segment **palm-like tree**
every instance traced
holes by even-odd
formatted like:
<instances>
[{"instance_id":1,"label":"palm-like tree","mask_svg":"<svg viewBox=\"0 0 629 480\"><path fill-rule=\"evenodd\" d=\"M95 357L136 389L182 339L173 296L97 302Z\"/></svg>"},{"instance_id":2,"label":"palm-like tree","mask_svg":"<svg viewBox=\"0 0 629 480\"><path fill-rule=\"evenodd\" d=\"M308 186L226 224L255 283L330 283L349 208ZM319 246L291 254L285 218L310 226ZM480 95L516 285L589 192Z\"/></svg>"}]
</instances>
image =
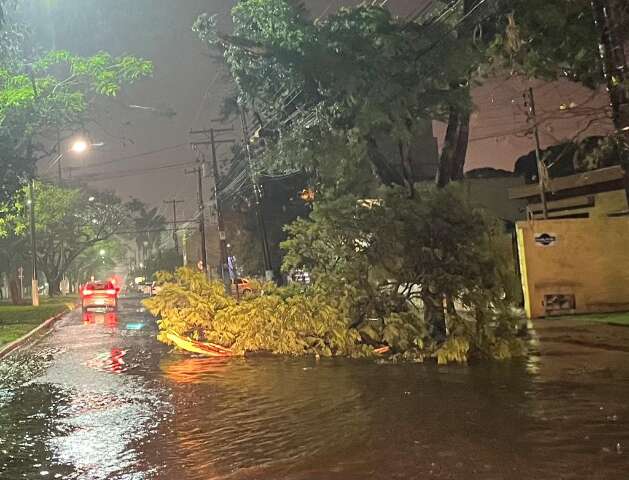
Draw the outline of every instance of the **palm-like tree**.
<instances>
[{"instance_id":1,"label":"palm-like tree","mask_svg":"<svg viewBox=\"0 0 629 480\"><path fill-rule=\"evenodd\" d=\"M135 238L137 249L140 255L140 260L145 261L148 257L147 252L152 252L160 242L163 230L166 223L166 218L160 214L157 207L148 209L144 203L137 199L133 199L127 206L132 213L132 218L136 232Z\"/></svg>"}]
</instances>

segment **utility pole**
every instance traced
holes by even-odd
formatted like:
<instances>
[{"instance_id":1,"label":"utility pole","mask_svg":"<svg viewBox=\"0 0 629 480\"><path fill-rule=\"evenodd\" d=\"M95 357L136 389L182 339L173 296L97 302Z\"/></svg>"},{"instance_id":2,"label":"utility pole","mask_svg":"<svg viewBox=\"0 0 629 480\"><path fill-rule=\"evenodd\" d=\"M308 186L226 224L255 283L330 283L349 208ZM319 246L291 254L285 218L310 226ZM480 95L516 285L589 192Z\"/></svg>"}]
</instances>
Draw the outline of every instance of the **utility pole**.
<instances>
[{"instance_id":1,"label":"utility pole","mask_svg":"<svg viewBox=\"0 0 629 480\"><path fill-rule=\"evenodd\" d=\"M175 249L176 253L179 254L179 243L177 233L177 204L184 203L184 200L178 200L174 199L172 200L165 200L164 203L172 205L173 213L173 237Z\"/></svg>"},{"instance_id":2,"label":"utility pole","mask_svg":"<svg viewBox=\"0 0 629 480\"><path fill-rule=\"evenodd\" d=\"M201 130L191 131L190 134L202 134L209 135L209 140L197 141L190 142L192 146L209 145L211 149L212 161L212 172L214 187L214 198L216 209L220 251L220 259L217 271L223 281L227 292L231 292L230 283L227 252L227 245L222 204L219 194L218 186L220 181L220 174L218 166L217 149L217 144L235 143L234 139L216 139L216 133L232 132L234 128L229 128L217 129L211 128L207 130Z\"/></svg>"},{"instance_id":3,"label":"utility pole","mask_svg":"<svg viewBox=\"0 0 629 480\"><path fill-rule=\"evenodd\" d=\"M33 306L39 306L38 277L36 239L35 216L35 205L34 184L35 180L34 177L29 180L29 200L30 210L29 214L31 243L32 261L32 292L31 294ZM29 73L32 88L35 98L38 98L39 94L33 70L31 67ZM28 158L32 158L32 137L29 140L27 149L28 153Z\"/></svg>"},{"instance_id":4,"label":"utility pole","mask_svg":"<svg viewBox=\"0 0 629 480\"><path fill-rule=\"evenodd\" d=\"M29 202L30 210L29 214L32 258L32 306L39 306L38 278L37 255L37 247L35 221L35 204L34 183L34 179L31 179L29 183Z\"/></svg>"},{"instance_id":5,"label":"utility pole","mask_svg":"<svg viewBox=\"0 0 629 480\"><path fill-rule=\"evenodd\" d=\"M240 111L241 116L241 120L243 139L247 156L250 177L253 186L256 216L262 247L265 270L265 275L268 281L273 279L273 272L267 235L262 208L262 198L260 186L253 170L251 149L246 114L242 107Z\"/></svg>"},{"instance_id":6,"label":"utility pole","mask_svg":"<svg viewBox=\"0 0 629 480\"><path fill-rule=\"evenodd\" d=\"M613 123L618 132L629 132L629 93L627 85L627 63L624 50L624 42L616 21L622 14L619 0L591 0L594 21L600 35L599 44L599 52L602 63L603 71L606 82L612 110Z\"/></svg>"},{"instance_id":7,"label":"utility pole","mask_svg":"<svg viewBox=\"0 0 629 480\"><path fill-rule=\"evenodd\" d=\"M540 190L540 195L542 203L543 217L544 219L548 219L548 211L545 187L547 172L546 166L541 157L539 133L535 105L533 89L529 87L528 94L528 101L526 94L524 95L525 99L525 105L528 105L529 111L529 117L533 122L533 127L535 143L535 148L538 173L538 178Z\"/></svg>"},{"instance_id":8,"label":"utility pole","mask_svg":"<svg viewBox=\"0 0 629 480\"><path fill-rule=\"evenodd\" d=\"M56 129L56 141L58 160L57 164L58 170L58 181L60 188L63 184L62 163L62 157L63 157L61 141L61 133L57 122ZM62 272L64 268L64 254L65 256L63 238L60 243L60 255L59 268ZM61 277L59 286L59 290L63 295L62 289L62 285L65 279L65 272ZM48 279L49 283L51 283L56 280Z\"/></svg>"},{"instance_id":9,"label":"utility pole","mask_svg":"<svg viewBox=\"0 0 629 480\"><path fill-rule=\"evenodd\" d=\"M203 184L202 180L203 174L203 170L201 166L195 167L197 168L185 170L186 174L197 174L198 187L199 221L199 227L201 239L201 259L203 266L203 270L206 275L208 274L207 255L205 223L205 209L203 195Z\"/></svg>"},{"instance_id":10,"label":"utility pole","mask_svg":"<svg viewBox=\"0 0 629 480\"><path fill-rule=\"evenodd\" d=\"M187 249L187 231L184 230L182 238L183 244L183 265L185 268L188 264Z\"/></svg>"}]
</instances>

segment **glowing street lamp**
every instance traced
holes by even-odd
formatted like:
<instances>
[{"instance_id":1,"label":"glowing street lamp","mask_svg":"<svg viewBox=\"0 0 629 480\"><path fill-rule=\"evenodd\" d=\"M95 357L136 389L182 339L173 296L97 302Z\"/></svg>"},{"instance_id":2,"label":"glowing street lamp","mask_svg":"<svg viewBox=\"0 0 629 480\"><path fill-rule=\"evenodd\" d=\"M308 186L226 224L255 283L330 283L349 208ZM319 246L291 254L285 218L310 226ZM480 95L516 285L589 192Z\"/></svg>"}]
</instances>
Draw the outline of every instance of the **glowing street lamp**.
<instances>
[{"instance_id":1,"label":"glowing street lamp","mask_svg":"<svg viewBox=\"0 0 629 480\"><path fill-rule=\"evenodd\" d=\"M70 150L75 153L84 153L89 147L88 143L84 140L80 139L76 141L75 141L72 146Z\"/></svg>"},{"instance_id":2,"label":"glowing street lamp","mask_svg":"<svg viewBox=\"0 0 629 480\"><path fill-rule=\"evenodd\" d=\"M99 147L104 145L104 142L96 143L89 143L85 140L80 138L75 140L68 151L60 153L55 160L50 163L48 170L49 170L55 166L55 163L58 167L58 177L60 183L62 180L62 168L61 161L67 153L82 154L94 147Z\"/></svg>"}]
</instances>

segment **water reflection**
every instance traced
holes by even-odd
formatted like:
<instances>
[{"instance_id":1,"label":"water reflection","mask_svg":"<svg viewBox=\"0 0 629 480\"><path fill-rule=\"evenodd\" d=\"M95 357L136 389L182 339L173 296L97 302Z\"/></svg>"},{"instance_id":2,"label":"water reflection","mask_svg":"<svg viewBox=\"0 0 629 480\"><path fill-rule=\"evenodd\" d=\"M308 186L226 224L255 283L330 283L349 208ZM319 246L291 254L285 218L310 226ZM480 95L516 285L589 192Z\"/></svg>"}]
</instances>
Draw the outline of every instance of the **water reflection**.
<instances>
[{"instance_id":1,"label":"water reflection","mask_svg":"<svg viewBox=\"0 0 629 480\"><path fill-rule=\"evenodd\" d=\"M0 407L0 479L37 478L74 478L75 471L72 462L63 462L56 458L48 439L67 434L66 429L50 420L59 416L61 411L68 402L68 394L64 389L49 385L32 384L17 391L11 400Z\"/></svg>"},{"instance_id":2,"label":"water reflection","mask_svg":"<svg viewBox=\"0 0 629 480\"><path fill-rule=\"evenodd\" d=\"M109 328L115 328L118 324L118 316L117 312L109 311L90 310L82 312L82 320L85 325L103 325Z\"/></svg>"},{"instance_id":3,"label":"water reflection","mask_svg":"<svg viewBox=\"0 0 629 480\"><path fill-rule=\"evenodd\" d=\"M18 382L12 382L12 395L3 395L2 368L0 374L0 479L62 478L71 480L142 479L155 478L153 466L147 463L141 450L171 413L167 400L168 390L151 379L136 374L139 364L150 371L154 360L152 349L159 353L150 329L143 335L126 334L127 330L117 328L121 319L113 312L92 311L86 315L76 312L59 323L53 333L31 350L26 350L14 359L16 365L30 364L39 357L45 358L45 368L38 367L19 369L25 376ZM145 321L142 317L128 320Z\"/></svg>"},{"instance_id":4,"label":"water reflection","mask_svg":"<svg viewBox=\"0 0 629 480\"><path fill-rule=\"evenodd\" d=\"M209 478L240 480L258 478L280 479L437 478L490 480L544 478L550 471L559 478L623 479L629 463L622 446L629 442L629 384L610 384L602 389L592 388L584 378L580 385L558 383L531 375L528 362L503 363L437 368L426 365L375 365L369 362L296 360L269 358L210 360L169 356L159 365L171 390L175 413L172 422L162 426L155 453L146 453L151 460L162 465L159 478L199 480Z\"/></svg>"},{"instance_id":5,"label":"water reflection","mask_svg":"<svg viewBox=\"0 0 629 480\"><path fill-rule=\"evenodd\" d=\"M85 363L88 367L105 372L110 373L118 374L126 372L129 368L129 366L125 360L125 357L128 351L118 348L111 348L109 351L98 354L93 358L90 359Z\"/></svg>"},{"instance_id":6,"label":"water reflection","mask_svg":"<svg viewBox=\"0 0 629 480\"><path fill-rule=\"evenodd\" d=\"M133 308L119 312L92 312L87 317L77 313L37 346L12 362L0 362L0 479L55 478L89 480L130 479L191 480L244 480L249 479L322 480L446 478L453 480L520 480L538 478L625 480L629 465L629 363L623 351L577 356L556 345L537 352L529 361L465 366L379 365L367 361L266 358L198 358L171 354L154 339L156 324Z\"/></svg>"},{"instance_id":7,"label":"water reflection","mask_svg":"<svg viewBox=\"0 0 629 480\"><path fill-rule=\"evenodd\" d=\"M372 408L364 397L364 389L355 378L353 370L316 364L314 360L240 359L182 359L169 357L162 362L161 367L172 391L176 420L165 434L165 441L169 446L163 454L166 459L162 478L175 478L185 457L187 479L222 478L234 471L255 475L291 468L307 459L328 453L340 454L345 448L358 447L362 444L369 429Z\"/></svg>"},{"instance_id":8,"label":"water reflection","mask_svg":"<svg viewBox=\"0 0 629 480\"><path fill-rule=\"evenodd\" d=\"M225 370L228 366L230 359L216 358L188 358L184 357L179 360L168 360L162 363L161 367L164 374L168 379L179 384L193 384L206 383L209 377L221 373L225 373Z\"/></svg>"}]
</instances>

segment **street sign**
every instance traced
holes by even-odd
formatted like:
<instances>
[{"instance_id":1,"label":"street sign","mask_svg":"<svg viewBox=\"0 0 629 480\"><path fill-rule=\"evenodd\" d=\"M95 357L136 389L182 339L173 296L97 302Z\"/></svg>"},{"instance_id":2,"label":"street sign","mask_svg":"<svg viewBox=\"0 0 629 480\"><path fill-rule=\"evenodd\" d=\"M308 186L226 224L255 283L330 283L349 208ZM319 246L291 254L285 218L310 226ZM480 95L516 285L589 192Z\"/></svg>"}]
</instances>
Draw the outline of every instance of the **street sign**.
<instances>
[{"instance_id":1,"label":"street sign","mask_svg":"<svg viewBox=\"0 0 629 480\"><path fill-rule=\"evenodd\" d=\"M534 238L537 245L544 247L547 247L552 246L556 243L557 239L556 235L549 233L542 233L540 234L536 234Z\"/></svg>"}]
</instances>

